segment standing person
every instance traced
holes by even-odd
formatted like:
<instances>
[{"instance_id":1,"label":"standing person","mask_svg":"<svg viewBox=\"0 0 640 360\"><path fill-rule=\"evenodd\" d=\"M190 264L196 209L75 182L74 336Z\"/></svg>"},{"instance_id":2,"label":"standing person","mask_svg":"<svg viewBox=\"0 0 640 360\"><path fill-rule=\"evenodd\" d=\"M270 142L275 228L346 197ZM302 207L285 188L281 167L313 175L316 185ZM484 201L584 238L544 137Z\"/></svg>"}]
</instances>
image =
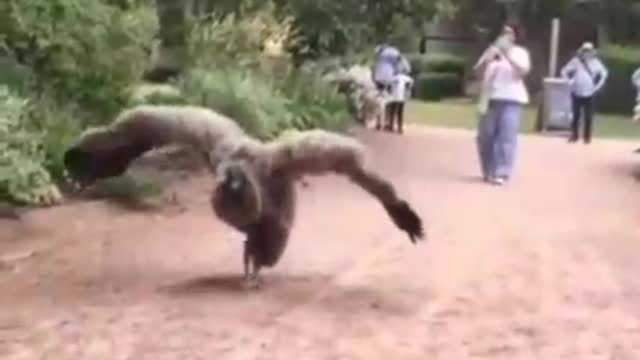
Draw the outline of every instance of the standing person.
<instances>
[{"instance_id":1,"label":"standing person","mask_svg":"<svg viewBox=\"0 0 640 360\"><path fill-rule=\"evenodd\" d=\"M372 77L378 91L383 98L387 98L390 94L391 90L391 84L394 76L398 71L401 64L402 56L399 50L387 42L384 43L376 47L375 52L376 55L372 70ZM384 123L389 124L391 120L390 108L386 103L384 106Z\"/></svg>"},{"instance_id":2,"label":"standing person","mask_svg":"<svg viewBox=\"0 0 640 360\"><path fill-rule=\"evenodd\" d=\"M395 120L399 133L403 133L404 108L406 100L409 98L413 84L413 78L407 74L403 70L394 76L391 86L391 94L389 103L390 111L390 122L388 125L388 130L393 131L393 126Z\"/></svg>"},{"instance_id":3,"label":"standing person","mask_svg":"<svg viewBox=\"0 0 640 360\"><path fill-rule=\"evenodd\" d=\"M397 71L400 62L402 58L400 51L388 43L386 42L376 47L375 54L375 59L372 70L372 76L378 90L389 92L392 79Z\"/></svg>"},{"instance_id":4,"label":"standing person","mask_svg":"<svg viewBox=\"0 0 640 360\"><path fill-rule=\"evenodd\" d=\"M608 71L597 56L597 53L592 43L586 41L578 50L576 54L561 70L562 77L569 79L571 88L573 117L572 122L572 129L569 142L577 142L579 139L579 131L582 117L584 118L583 127L583 138L585 145L591 142L593 123L593 99L595 95L603 86L608 76Z\"/></svg>"},{"instance_id":5,"label":"standing person","mask_svg":"<svg viewBox=\"0 0 640 360\"><path fill-rule=\"evenodd\" d=\"M515 165L518 136L523 108L529 101L529 95L523 80L529 72L531 67L529 51L515 42L519 40L519 34L515 25L506 25L496 40L476 64L475 69L483 69L483 90L487 99L486 110L481 108L481 113L486 111L480 118L477 137L479 154L485 180L495 185L502 185L511 179Z\"/></svg>"}]
</instances>

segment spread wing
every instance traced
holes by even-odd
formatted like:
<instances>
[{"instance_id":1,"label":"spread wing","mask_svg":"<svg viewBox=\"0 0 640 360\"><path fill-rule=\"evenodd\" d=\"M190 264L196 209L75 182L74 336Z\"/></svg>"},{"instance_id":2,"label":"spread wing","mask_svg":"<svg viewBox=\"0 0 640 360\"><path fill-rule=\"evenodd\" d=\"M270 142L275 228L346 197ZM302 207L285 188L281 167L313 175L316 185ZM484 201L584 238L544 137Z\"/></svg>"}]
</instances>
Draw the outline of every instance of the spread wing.
<instances>
[{"instance_id":1,"label":"spread wing","mask_svg":"<svg viewBox=\"0 0 640 360\"><path fill-rule=\"evenodd\" d=\"M329 173L336 173L347 177L371 195L378 199L396 226L407 233L412 243L424 237L423 227L421 218L412 208L408 202L398 196L394 187L389 181L366 166L366 151L363 145L353 138L321 130L300 131L286 132L272 143L272 165L275 171L281 171L295 178L299 178L306 175L319 175Z\"/></svg>"},{"instance_id":2,"label":"spread wing","mask_svg":"<svg viewBox=\"0 0 640 360\"><path fill-rule=\"evenodd\" d=\"M188 106L158 106L144 105L123 111L112 123L107 126L85 132L64 154L64 165L74 179L83 183L90 183L98 179L113 177L123 174L133 161L152 149L174 144L194 148L207 158L209 153L217 144L226 139L245 136L240 127L233 121L208 109Z\"/></svg>"}]
</instances>

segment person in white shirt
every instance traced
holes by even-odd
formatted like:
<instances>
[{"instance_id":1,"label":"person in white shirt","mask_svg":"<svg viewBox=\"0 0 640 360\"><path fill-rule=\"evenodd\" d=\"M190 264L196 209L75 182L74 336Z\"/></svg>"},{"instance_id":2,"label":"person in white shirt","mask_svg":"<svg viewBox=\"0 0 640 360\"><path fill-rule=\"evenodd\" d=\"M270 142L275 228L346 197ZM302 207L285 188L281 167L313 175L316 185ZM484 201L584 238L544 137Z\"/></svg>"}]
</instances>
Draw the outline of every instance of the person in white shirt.
<instances>
[{"instance_id":1,"label":"person in white shirt","mask_svg":"<svg viewBox=\"0 0 640 360\"><path fill-rule=\"evenodd\" d=\"M525 85L524 80L531 68L530 56L528 50L516 43L518 36L517 28L513 25L506 25L496 40L484 53L473 68L477 71L481 71L483 75L483 82L481 96L486 98L486 104L479 103L481 115L478 127L477 142L483 177L487 181L495 185L502 185L509 181L513 175L516 157L519 131L523 108L529 101L529 95Z\"/></svg>"},{"instance_id":2,"label":"person in white shirt","mask_svg":"<svg viewBox=\"0 0 640 360\"><path fill-rule=\"evenodd\" d=\"M398 132L403 134L404 105L410 96L413 85L413 81L412 77L402 71L393 76L391 83L391 91L389 99L390 117L389 122L387 125L387 130L393 131L394 120L397 124Z\"/></svg>"},{"instance_id":3,"label":"person in white shirt","mask_svg":"<svg viewBox=\"0 0 640 360\"><path fill-rule=\"evenodd\" d=\"M584 118L583 137L584 143L590 143L592 135L594 110L593 107L593 97L604 85L608 76L608 71L601 61L597 58L597 53L592 43L586 41L579 49L576 54L561 70L561 76L570 80L570 84L572 95L572 106L573 110L572 129L569 142L575 142L579 140L579 132L582 114Z\"/></svg>"}]
</instances>

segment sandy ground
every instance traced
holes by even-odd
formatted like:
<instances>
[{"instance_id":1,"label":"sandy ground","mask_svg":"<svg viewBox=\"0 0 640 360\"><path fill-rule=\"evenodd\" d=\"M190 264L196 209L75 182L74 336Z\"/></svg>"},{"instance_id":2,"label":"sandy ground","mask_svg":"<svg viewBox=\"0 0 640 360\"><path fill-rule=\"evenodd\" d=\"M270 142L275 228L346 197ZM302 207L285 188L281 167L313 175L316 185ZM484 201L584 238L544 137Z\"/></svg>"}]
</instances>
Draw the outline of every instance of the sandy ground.
<instances>
[{"instance_id":1,"label":"sandy ground","mask_svg":"<svg viewBox=\"0 0 640 360\"><path fill-rule=\"evenodd\" d=\"M176 191L186 210L171 207L145 212L124 211L99 201L29 213L22 222L0 221L0 359L100 360L229 359L448 359L577 359L640 360L640 184L630 175L638 161L634 143L596 141L590 146L567 144L562 138L522 137L517 178L502 189L479 182L473 132L410 127L404 136L369 132L361 135L371 148L380 171L389 176L425 219L430 240L415 247L388 219L377 202L343 179L332 177L310 179L310 187L299 189L301 203L292 240L280 264L263 274L265 283L259 291L248 292L240 289L242 237L213 218L207 203L209 180L204 174L181 182Z\"/></svg>"}]
</instances>

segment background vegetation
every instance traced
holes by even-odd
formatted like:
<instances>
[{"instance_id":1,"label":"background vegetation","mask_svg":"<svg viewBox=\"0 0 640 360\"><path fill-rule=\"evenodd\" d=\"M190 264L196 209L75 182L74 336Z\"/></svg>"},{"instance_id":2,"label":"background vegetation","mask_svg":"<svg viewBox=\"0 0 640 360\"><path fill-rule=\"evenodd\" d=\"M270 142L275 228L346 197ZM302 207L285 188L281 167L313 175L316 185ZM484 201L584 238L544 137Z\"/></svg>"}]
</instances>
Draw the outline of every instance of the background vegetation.
<instances>
[{"instance_id":1,"label":"background vegetation","mask_svg":"<svg viewBox=\"0 0 640 360\"><path fill-rule=\"evenodd\" d=\"M262 138L273 137L283 129L320 127L339 130L348 125L351 118L347 98L321 80L324 73L350 64L371 62L373 46L386 39L391 40L410 55L418 98L432 100L462 95L467 59L444 52L423 54L427 23L435 18L442 21L471 8L476 19L493 19L496 7L504 10L503 18L516 18L531 30L550 17L579 11L590 16L603 15L596 20L609 38L626 46L608 47L603 53L612 73L603 108L629 111L631 95L627 80L639 57L627 44L639 39L636 23L638 6L635 0L618 0L581 2L570 0L551 2L539 0L520 0L507 5L483 0L410 0L398 1L352 0L5 0L0 3L0 103L0 199L30 204L54 204L60 202L65 173L60 161L64 150L86 127L108 123L125 106L142 103L196 104L209 107L233 117L249 132ZM496 20L489 24L493 31L502 24Z\"/></svg>"}]
</instances>

